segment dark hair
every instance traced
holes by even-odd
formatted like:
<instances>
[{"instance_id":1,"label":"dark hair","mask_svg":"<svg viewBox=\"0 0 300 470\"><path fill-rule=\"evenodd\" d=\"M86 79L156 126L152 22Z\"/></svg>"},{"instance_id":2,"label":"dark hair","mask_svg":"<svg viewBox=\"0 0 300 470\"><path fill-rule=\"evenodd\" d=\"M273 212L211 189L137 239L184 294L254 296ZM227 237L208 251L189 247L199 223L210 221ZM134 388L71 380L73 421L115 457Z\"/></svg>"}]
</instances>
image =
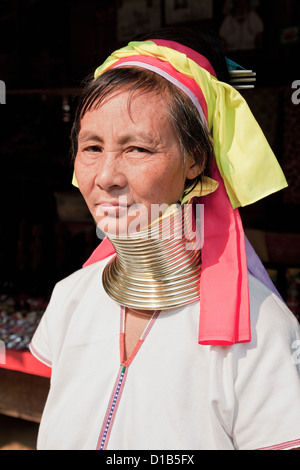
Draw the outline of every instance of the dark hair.
<instances>
[{"instance_id":1,"label":"dark hair","mask_svg":"<svg viewBox=\"0 0 300 470\"><path fill-rule=\"evenodd\" d=\"M165 94L169 105L167 109L183 150L184 155L191 155L202 171L200 175L192 182L196 183L202 179L202 175L209 175L213 152L211 139L206 127L202 122L199 114L196 108L189 98L175 86L163 78L153 72L136 67L125 66L106 71L97 78L88 77L79 100L71 133L71 151L74 159L77 153L78 139L81 120L87 111L97 108L106 97L121 91L130 90L130 97L137 92L146 92L154 94ZM207 33L205 37L191 32L192 31L180 28L165 29L134 38L134 40L144 40L156 38L174 40L203 54L211 63L216 72L225 81L227 68L224 56L220 50L220 44L216 48L217 39L208 39Z\"/></svg>"}]
</instances>

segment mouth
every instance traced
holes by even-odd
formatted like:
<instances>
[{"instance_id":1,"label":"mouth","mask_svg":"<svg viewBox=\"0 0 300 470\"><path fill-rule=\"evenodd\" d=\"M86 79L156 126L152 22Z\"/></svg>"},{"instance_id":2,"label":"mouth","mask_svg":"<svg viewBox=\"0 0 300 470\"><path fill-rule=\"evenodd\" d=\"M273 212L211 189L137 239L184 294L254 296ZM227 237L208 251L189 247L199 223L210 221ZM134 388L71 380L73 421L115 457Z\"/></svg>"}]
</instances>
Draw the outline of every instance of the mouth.
<instances>
[{"instance_id":1,"label":"mouth","mask_svg":"<svg viewBox=\"0 0 300 470\"><path fill-rule=\"evenodd\" d=\"M101 216L115 216L120 215L128 211L131 205L126 202L127 201L118 200L116 201L100 201L95 204L96 210L96 215Z\"/></svg>"}]
</instances>

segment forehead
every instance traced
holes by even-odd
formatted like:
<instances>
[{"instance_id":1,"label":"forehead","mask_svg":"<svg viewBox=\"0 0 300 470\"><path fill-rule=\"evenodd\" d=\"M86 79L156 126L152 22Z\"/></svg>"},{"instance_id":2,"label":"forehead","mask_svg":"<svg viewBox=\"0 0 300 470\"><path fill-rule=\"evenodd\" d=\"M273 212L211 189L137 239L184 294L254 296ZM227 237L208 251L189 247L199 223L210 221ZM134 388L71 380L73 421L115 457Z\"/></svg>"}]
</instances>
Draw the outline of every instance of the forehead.
<instances>
[{"instance_id":1,"label":"forehead","mask_svg":"<svg viewBox=\"0 0 300 470\"><path fill-rule=\"evenodd\" d=\"M79 137L81 137L86 127L103 130L110 128L139 128L145 132L157 132L168 127L173 128L170 121L168 109L169 105L169 96L165 93L155 93L147 91L143 92L139 91L132 93L132 90L125 89L117 92L111 93L91 108L90 110L86 111L81 120L81 127Z\"/></svg>"},{"instance_id":2,"label":"forehead","mask_svg":"<svg viewBox=\"0 0 300 470\"><path fill-rule=\"evenodd\" d=\"M156 93L158 94L166 92L170 93L170 84L166 79L151 71L138 67L120 66L122 67L113 68L106 71L97 78L88 83L87 87L83 92L79 106L81 115L82 115L88 110L98 106L104 99L113 95L127 90L132 94L142 92Z\"/></svg>"}]
</instances>

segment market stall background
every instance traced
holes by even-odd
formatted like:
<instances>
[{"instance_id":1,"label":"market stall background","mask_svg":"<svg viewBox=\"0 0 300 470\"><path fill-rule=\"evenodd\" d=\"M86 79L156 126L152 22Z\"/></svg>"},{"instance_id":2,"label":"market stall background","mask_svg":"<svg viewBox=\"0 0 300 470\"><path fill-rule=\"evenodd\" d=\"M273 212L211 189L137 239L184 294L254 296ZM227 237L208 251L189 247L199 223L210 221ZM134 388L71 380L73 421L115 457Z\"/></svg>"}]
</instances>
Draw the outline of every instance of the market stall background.
<instances>
[{"instance_id":1,"label":"market stall background","mask_svg":"<svg viewBox=\"0 0 300 470\"><path fill-rule=\"evenodd\" d=\"M29 353L28 344L46 306L55 283L81 266L99 242L94 224L78 191L71 185L72 165L69 149L69 138L77 97L83 79L99 65L113 49L122 45L137 34L167 25L180 24L195 28L205 25L221 34L229 57L257 74L255 89L241 90L265 133L287 176L289 188L241 211L246 232L281 293L296 316L300 320L300 245L299 222L300 188L300 141L299 136L300 108L300 79L297 70L300 47L300 4L295 0L273 2L253 0L126 0L121 1L45 0L0 0L0 123L1 127L0 152L1 159L0 278L0 413L38 421L49 380L50 369L38 363ZM253 37L238 42L232 27L241 28L252 20ZM42 390L36 403L27 399L40 379ZM13 399L9 404L5 398L10 392ZM239 11L232 9L236 2Z\"/></svg>"}]
</instances>

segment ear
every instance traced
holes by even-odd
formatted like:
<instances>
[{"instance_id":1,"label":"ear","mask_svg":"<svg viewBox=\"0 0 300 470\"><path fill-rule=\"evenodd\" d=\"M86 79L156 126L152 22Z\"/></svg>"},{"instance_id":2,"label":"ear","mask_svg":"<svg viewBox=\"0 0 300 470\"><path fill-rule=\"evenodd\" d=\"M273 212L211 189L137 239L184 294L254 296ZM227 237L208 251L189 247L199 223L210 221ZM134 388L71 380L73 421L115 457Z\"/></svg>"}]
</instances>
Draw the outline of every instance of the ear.
<instances>
[{"instance_id":1,"label":"ear","mask_svg":"<svg viewBox=\"0 0 300 470\"><path fill-rule=\"evenodd\" d=\"M194 160L193 158L189 157L188 162L187 160L186 179L194 180L192 179L194 179L202 173L204 169L205 168L201 167L205 165L199 166L199 163Z\"/></svg>"}]
</instances>

